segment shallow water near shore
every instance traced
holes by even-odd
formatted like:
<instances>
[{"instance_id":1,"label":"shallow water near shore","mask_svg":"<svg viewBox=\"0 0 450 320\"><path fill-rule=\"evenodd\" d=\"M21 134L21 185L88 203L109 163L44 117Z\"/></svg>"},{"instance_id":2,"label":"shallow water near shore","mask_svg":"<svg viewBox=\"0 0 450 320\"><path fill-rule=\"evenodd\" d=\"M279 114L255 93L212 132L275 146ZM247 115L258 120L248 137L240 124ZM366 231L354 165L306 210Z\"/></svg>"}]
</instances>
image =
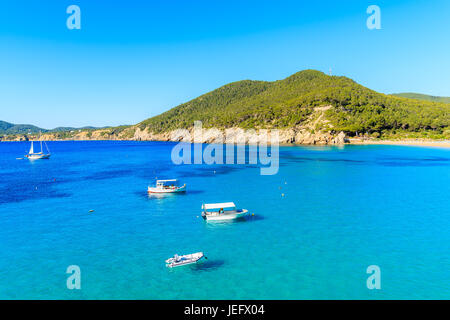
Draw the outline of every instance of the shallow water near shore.
<instances>
[{"instance_id":1,"label":"shallow water near shore","mask_svg":"<svg viewBox=\"0 0 450 320\"><path fill-rule=\"evenodd\" d=\"M17 160L29 147L29 143L15 142L0 143L0 299L450 299L450 206L448 202L450 191L450 149L403 146L280 147L280 167L277 175L261 176L258 165L174 165L169 156L175 143L153 142L87 141L83 142L48 142L53 158L39 161ZM202 202L222 202L231 201L255 214L246 220L232 223L206 223L200 218ZM148 197L146 187L154 182L155 178L180 178L188 187L186 194ZM192 253L203 250L208 258L200 264L171 269L165 267L164 260L176 254ZM366 268L377 264L381 269L381 290L368 290ZM67 290L68 265L78 265L81 270L81 290Z\"/></svg>"}]
</instances>

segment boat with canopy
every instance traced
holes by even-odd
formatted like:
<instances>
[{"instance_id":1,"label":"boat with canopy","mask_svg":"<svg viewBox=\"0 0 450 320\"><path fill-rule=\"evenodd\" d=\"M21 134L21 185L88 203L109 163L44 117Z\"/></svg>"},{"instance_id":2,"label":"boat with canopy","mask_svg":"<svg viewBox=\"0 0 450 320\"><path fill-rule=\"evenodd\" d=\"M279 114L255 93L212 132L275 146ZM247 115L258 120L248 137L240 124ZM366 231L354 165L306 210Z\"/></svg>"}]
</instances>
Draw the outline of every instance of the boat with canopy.
<instances>
[{"instance_id":1,"label":"boat with canopy","mask_svg":"<svg viewBox=\"0 0 450 320\"><path fill-rule=\"evenodd\" d=\"M148 187L148 193L172 193L185 192L186 190L186 184L179 186L179 183L177 179L170 179L166 180L157 180L156 182L156 186L154 187Z\"/></svg>"},{"instance_id":2,"label":"boat with canopy","mask_svg":"<svg viewBox=\"0 0 450 320\"><path fill-rule=\"evenodd\" d=\"M223 203L202 204L202 217L207 221L212 221L231 220L245 217L248 213L248 209L237 209L235 204L232 202L227 202Z\"/></svg>"}]
</instances>

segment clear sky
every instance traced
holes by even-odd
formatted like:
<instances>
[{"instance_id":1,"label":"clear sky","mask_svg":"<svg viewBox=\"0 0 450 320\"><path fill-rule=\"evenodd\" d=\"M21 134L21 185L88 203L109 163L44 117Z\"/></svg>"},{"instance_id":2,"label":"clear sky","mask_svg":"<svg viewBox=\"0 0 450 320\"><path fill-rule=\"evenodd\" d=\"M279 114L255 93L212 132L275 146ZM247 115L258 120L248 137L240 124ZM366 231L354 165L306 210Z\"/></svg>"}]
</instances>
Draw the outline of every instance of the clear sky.
<instances>
[{"instance_id":1,"label":"clear sky","mask_svg":"<svg viewBox=\"0 0 450 320\"><path fill-rule=\"evenodd\" d=\"M0 120L16 123L28 123L43 127L134 124L227 83L243 79L264 80L278 80L304 69L316 69L338 75L345 75L370 88L384 93L403 92L417 92L435 95L450 96L450 0L335 1L271 0L129 0L125 1L65 0L16 1L2 0L0 8ZM81 8L81 30L69 30L66 26L66 8L73 3ZM377 4L381 10L381 30L369 30L366 26L367 6Z\"/></svg>"}]
</instances>

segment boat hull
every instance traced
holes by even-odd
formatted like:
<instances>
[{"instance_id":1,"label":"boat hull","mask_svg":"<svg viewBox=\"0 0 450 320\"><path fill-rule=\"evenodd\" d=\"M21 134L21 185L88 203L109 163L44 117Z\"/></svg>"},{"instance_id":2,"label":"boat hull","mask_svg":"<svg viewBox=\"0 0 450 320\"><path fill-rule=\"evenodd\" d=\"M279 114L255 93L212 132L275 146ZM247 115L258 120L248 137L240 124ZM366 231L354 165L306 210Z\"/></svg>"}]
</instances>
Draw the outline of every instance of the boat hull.
<instances>
[{"instance_id":1,"label":"boat hull","mask_svg":"<svg viewBox=\"0 0 450 320\"><path fill-rule=\"evenodd\" d=\"M180 256L180 260L175 262L174 258L169 258L171 259L166 260L166 266L170 268L171 268L188 265L197 263L200 260L204 257L203 251L198 253Z\"/></svg>"},{"instance_id":2,"label":"boat hull","mask_svg":"<svg viewBox=\"0 0 450 320\"><path fill-rule=\"evenodd\" d=\"M159 193L157 194L166 193L178 193L185 192L186 190L186 186L181 186L183 187L180 187L172 189L164 189L153 187L148 187L148 193Z\"/></svg>"},{"instance_id":3,"label":"boat hull","mask_svg":"<svg viewBox=\"0 0 450 320\"><path fill-rule=\"evenodd\" d=\"M25 157L29 159L30 160L36 160L45 159L49 159L51 155L49 154L44 154L40 155L26 155Z\"/></svg>"},{"instance_id":4,"label":"boat hull","mask_svg":"<svg viewBox=\"0 0 450 320\"><path fill-rule=\"evenodd\" d=\"M215 222L218 221L226 221L239 219L244 217L248 214L248 210L244 209L241 210L236 212L226 213L224 213L216 215L202 214L203 218L207 221Z\"/></svg>"}]
</instances>

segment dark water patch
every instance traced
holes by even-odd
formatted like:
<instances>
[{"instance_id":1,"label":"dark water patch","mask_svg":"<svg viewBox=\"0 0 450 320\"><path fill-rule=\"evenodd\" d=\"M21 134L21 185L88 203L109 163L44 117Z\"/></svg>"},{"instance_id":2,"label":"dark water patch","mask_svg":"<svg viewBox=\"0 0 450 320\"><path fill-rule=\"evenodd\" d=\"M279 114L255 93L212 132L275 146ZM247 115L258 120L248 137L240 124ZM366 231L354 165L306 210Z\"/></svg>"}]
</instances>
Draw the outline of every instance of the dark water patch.
<instances>
[{"instance_id":1,"label":"dark water patch","mask_svg":"<svg viewBox=\"0 0 450 320\"><path fill-rule=\"evenodd\" d=\"M449 163L447 162L424 161L381 161L377 163L383 166L392 167L434 167L445 166L449 166Z\"/></svg>"},{"instance_id":2,"label":"dark water patch","mask_svg":"<svg viewBox=\"0 0 450 320\"><path fill-rule=\"evenodd\" d=\"M384 157L377 159L377 163L384 166L395 167L418 167L441 166L446 166L450 165L450 158L442 157L424 157L420 158L406 157Z\"/></svg>"},{"instance_id":3,"label":"dark water patch","mask_svg":"<svg viewBox=\"0 0 450 320\"><path fill-rule=\"evenodd\" d=\"M132 193L134 194L139 198L148 200L150 198L149 193L146 190L142 191L136 191Z\"/></svg>"},{"instance_id":4,"label":"dark water patch","mask_svg":"<svg viewBox=\"0 0 450 320\"><path fill-rule=\"evenodd\" d=\"M125 164L118 166L112 166L104 170L98 171L84 177L83 179L88 180L101 180L119 178L130 176L140 178L151 181L158 179L163 179L167 174L167 172L171 172L171 166L167 164L167 165L159 163L157 165L141 164Z\"/></svg>"},{"instance_id":5,"label":"dark water patch","mask_svg":"<svg viewBox=\"0 0 450 320\"><path fill-rule=\"evenodd\" d=\"M221 267L225 264L225 260L214 259L210 258L206 258L203 262L192 265L192 269L196 271L211 271L217 269Z\"/></svg>"},{"instance_id":6,"label":"dark water patch","mask_svg":"<svg viewBox=\"0 0 450 320\"><path fill-rule=\"evenodd\" d=\"M139 172L135 172L134 176L144 179L148 181L155 181L158 179L163 179L167 178L168 174L167 173L171 172L170 169L149 170L148 170L145 169Z\"/></svg>"},{"instance_id":7,"label":"dark water patch","mask_svg":"<svg viewBox=\"0 0 450 320\"><path fill-rule=\"evenodd\" d=\"M244 218L246 221L256 221L265 220L265 217L259 214L252 215L250 214L249 216Z\"/></svg>"},{"instance_id":8,"label":"dark water patch","mask_svg":"<svg viewBox=\"0 0 450 320\"><path fill-rule=\"evenodd\" d=\"M121 170L116 170L100 171L90 175L84 177L84 180L101 180L118 178L126 176L129 176L133 174L133 170L125 169L119 169Z\"/></svg>"},{"instance_id":9,"label":"dark water patch","mask_svg":"<svg viewBox=\"0 0 450 320\"><path fill-rule=\"evenodd\" d=\"M398 161L429 161L434 162L432 161L445 162L449 162L450 160L450 158L439 157L421 158L401 157L385 157L381 158L378 158L378 160Z\"/></svg>"},{"instance_id":10,"label":"dark water patch","mask_svg":"<svg viewBox=\"0 0 450 320\"><path fill-rule=\"evenodd\" d=\"M450 159L443 157L418 158L404 157L379 157L375 159L362 160L354 159L331 158L301 157L293 155L284 155L280 160L284 161L279 164L283 167L283 162L287 163L325 162L336 163L363 164L368 164L370 163L385 166L396 166L400 167L407 166L418 166L422 167L427 166L445 166L450 164Z\"/></svg>"},{"instance_id":11,"label":"dark water patch","mask_svg":"<svg viewBox=\"0 0 450 320\"><path fill-rule=\"evenodd\" d=\"M260 167L256 165L251 165L237 164L235 165L227 165L219 166L217 165L197 167L192 167L188 170L180 170L179 175L181 177L187 178L192 177L209 177L217 175L224 175L241 170L248 169L259 169Z\"/></svg>"},{"instance_id":12,"label":"dark water patch","mask_svg":"<svg viewBox=\"0 0 450 320\"><path fill-rule=\"evenodd\" d=\"M281 162L281 160L278 166L281 167L288 167L289 165L289 163L287 162Z\"/></svg>"},{"instance_id":13,"label":"dark water patch","mask_svg":"<svg viewBox=\"0 0 450 320\"><path fill-rule=\"evenodd\" d=\"M18 183L9 183L4 187L4 191L0 193L0 204L15 203L30 200L34 200L56 198L64 198L73 196L72 194L65 192L55 191L54 187L48 182L43 182L32 184L25 184L20 182Z\"/></svg>"},{"instance_id":14,"label":"dark water patch","mask_svg":"<svg viewBox=\"0 0 450 320\"><path fill-rule=\"evenodd\" d=\"M179 177L184 178L191 178L195 177L200 178L211 177L218 174L223 174L226 172L230 172L233 170L214 170L210 168L206 169L201 168L197 168L197 169L190 171L180 171L178 174Z\"/></svg>"},{"instance_id":15,"label":"dark water patch","mask_svg":"<svg viewBox=\"0 0 450 320\"><path fill-rule=\"evenodd\" d=\"M186 192L182 193L182 195L200 194L204 193L206 191L202 190L193 190L187 189Z\"/></svg>"},{"instance_id":16,"label":"dark water patch","mask_svg":"<svg viewBox=\"0 0 450 320\"><path fill-rule=\"evenodd\" d=\"M264 217L262 216L256 215L252 216L251 213L246 216L235 219L230 222L235 223L245 223L253 221L264 220Z\"/></svg>"},{"instance_id":17,"label":"dark water patch","mask_svg":"<svg viewBox=\"0 0 450 320\"><path fill-rule=\"evenodd\" d=\"M289 157L284 157L283 160L285 160L289 162L330 162L355 163L355 164L366 163L367 161L351 159L347 159L329 158L319 158L307 157L303 157L287 156Z\"/></svg>"},{"instance_id":18,"label":"dark water patch","mask_svg":"<svg viewBox=\"0 0 450 320\"><path fill-rule=\"evenodd\" d=\"M160 163L156 164L146 164L139 166L134 166L132 167L135 173L134 176L150 181L155 181L158 179L171 179L175 177L173 172L177 170L177 166L171 163Z\"/></svg>"},{"instance_id":19,"label":"dark water patch","mask_svg":"<svg viewBox=\"0 0 450 320\"><path fill-rule=\"evenodd\" d=\"M30 166L25 166L18 169L16 173L8 173L2 174L0 185L0 203L20 202L30 200L69 197L72 195L67 192L62 192L57 190L57 186L64 183L73 181L65 171L51 166L35 165L34 167Z\"/></svg>"},{"instance_id":20,"label":"dark water patch","mask_svg":"<svg viewBox=\"0 0 450 320\"><path fill-rule=\"evenodd\" d=\"M282 158L280 162L280 164L283 163L304 163L308 162L307 160L295 158Z\"/></svg>"}]
</instances>

